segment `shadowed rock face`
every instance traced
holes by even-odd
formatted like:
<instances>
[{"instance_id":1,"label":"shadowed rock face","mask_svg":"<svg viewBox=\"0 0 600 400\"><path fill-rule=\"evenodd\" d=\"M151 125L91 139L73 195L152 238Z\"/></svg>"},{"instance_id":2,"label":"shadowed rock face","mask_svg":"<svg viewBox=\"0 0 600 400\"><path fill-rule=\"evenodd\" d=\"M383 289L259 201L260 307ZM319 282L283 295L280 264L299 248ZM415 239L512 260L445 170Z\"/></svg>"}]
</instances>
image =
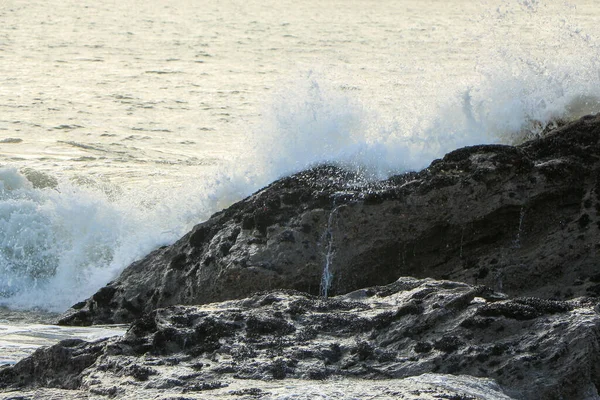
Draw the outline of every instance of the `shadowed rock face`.
<instances>
[{"instance_id":1,"label":"shadowed rock face","mask_svg":"<svg viewBox=\"0 0 600 400\"><path fill-rule=\"evenodd\" d=\"M496 145L466 147L450 153L421 172L395 176L385 181L365 183L358 176L335 167L319 167L280 180L198 225L175 244L159 249L125 269L121 275L86 301L76 305L60 320L61 324L80 325L129 322L157 308L178 304L202 304L247 296L259 290L292 289L318 295L327 253L332 256L330 266L332 277L329 294L342 294L368 286L389 284L402 276L429 277L485 285L511 295L540 297L557 300L600 295L600 272L597 267L596 252L600 251L600 190L599 159L600 117L584 117L541 138L516 147Z\"/></svg>"},{"instance_id":2,"label":"shadowed rock face","mask_svg":"<svg viewBox=\"0 0 600 400\"><path fill-rule=\"evenodd\" d=\"M402 278L390 285L369 288L327 299L293 291L264 292L245 299L199 306L174 306L154 311L133 323L125 336L91 343L69 341L38 352L12 367L0 371L0 387L25 390L43 387L79 389L85 393L131 398L184 394L184 398L235 398L254 393L255 398L269 398L270 382L286 379L287 395L295 389L302 393L314 382L347 382L342 392L347 397L380 394L386 398L402 398L503 399L582 399L594 394L600 378L598 346L600 319L589 300L556 301L533 298L500 299L500 295L485 287L428 279ZM417 377L425 373L441 374L437 385L428 387ZM464 387L449 383L453 379L468 382ZM373 387L384 381L388 393ZM411 387L406 377L416 377ZM360 378L360 389L351 387Z\"/></svg>"}]
</instances>

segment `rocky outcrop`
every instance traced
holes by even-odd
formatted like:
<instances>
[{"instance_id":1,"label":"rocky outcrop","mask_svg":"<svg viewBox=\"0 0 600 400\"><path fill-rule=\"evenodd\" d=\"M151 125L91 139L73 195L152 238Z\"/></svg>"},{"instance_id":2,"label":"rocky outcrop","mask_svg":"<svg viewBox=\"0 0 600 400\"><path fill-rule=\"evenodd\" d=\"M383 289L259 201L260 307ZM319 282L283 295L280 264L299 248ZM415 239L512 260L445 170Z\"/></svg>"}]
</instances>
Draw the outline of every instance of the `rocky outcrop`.
<instances>
[{"instance_id":1,"label":"rocky outcrop","mask_svg":"<svg viewBox=\"0 0 600 400\"><path fill-rule=\"evenodd\" d=\"M62 316L62 324L132 323L124 337L91 342L69 340L38 351L13 366L0 368L0 398L46 399L59 398L211 399L218 398L338 398L473 399L524 400L597 399L600 380L600 274L596 254L600 249L600 116L589 116L516 147L493 145L462 148L432 163L426 170L374 182L336 167L322 166L278 181L198 225L174 245L161 248L125 269L120 277Z\"/></svg>"},{"instance_id":2,"label":"rocky outcrop","mask_svg":"<svg viewBox=\"0 0 600 400\"><path fill-rule=\"evenodd\" d=\"M328 299L294 291L263 292L244 299L199 306L174 306L154 311L133 323L124 337L94 342L66 341L48 349L43 349L12 367L0 370L0 384L5 391L20 390L19 394L48 398L61 393L68 398L82 394L128 398L274 398L296 394L311 398L311 394L333 398L360 398L377 395L381 398L434 399L581 399L599 397L596 388L600 383L599 356L600 318L591 299L558 301L527 297L509 299L483 286L428 279L402 278L390 285L368 288ZM80 389L74 392L61 392L60 389Z\"/></svg>"},{"instance_id":3,"label":"rocky outcrop","mask_svg":"<svg viewBox=\"0 0 600 400\"><path fill-rule=\"evenodd\" d=\"M84 302L77 304L59 321L63 324L80 325L129 322L157 308L178 304L203 304L248 296L258 290L293 289L314 294L326 289L329 295L342 294L368 286L389 284L402 276L429 277L485 285L508 294L562 300L585 295L600 295L600 272L597 266L597 253L600 249L600 190L599 159L600 117L590 116L564 126L540 138L515 147L495 145L467 147L450 153L421 172L404 174L379 182L366 182L359 176L334 167L318 167L280 180L198 225L174 245L162 248L130 266L116 279ZM322 280L326 265L329 273L324 286Z\"/></svg>"}]
</instances>

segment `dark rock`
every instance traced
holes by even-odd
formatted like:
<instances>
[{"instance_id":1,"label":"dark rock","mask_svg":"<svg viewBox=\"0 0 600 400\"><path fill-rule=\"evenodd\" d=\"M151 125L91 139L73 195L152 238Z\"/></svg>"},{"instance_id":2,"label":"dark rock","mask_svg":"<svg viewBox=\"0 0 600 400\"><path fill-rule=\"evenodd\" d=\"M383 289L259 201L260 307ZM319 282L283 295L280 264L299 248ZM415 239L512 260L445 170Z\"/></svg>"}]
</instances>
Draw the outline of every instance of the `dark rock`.
<instances>
[{"instance_id":1,"label":"dark rock","mask_svg":"<svg viewBox=\"0 0 600 400\"><path fill-rule=\"evenodd\" d=\"M478 315L489 316L502 316L509 318L520 320L534 319L543 315L568 311L572 309L571 305L565 302L539 299L535 298L524 298L507 301L493 303L483 307L478 310Z\"/></svg>"},{"instance_id":2,"label":"dark rock","mask_svg":"<svg viewBox=\"0 0 600 400\"><path fill-rule=\"evenodd\" d=\"M25 392L28 398L62 398L68 388L72 396L143 397L179 398L182 392L196 398L281 395L281 387L313 380L334 392L336 383L360 379L361 397L375 393L392 398L447 398L526 399L597 398L600 324L599 306L600 280L597 264L600 235L600 116L587 116L518 146L484 145L461 148L432 163L427 169L374 182L334 166L320 166L280 180L202 222L172 246L162 247L126 268L121 276L64 314L59 323L74 325L133 322L125 337L89 343L71 339L37 352L13 366L0 368L0 390ZM326 298L318 297L327 254L332 277Z\"/></svg>"},{"instance_id":3,"label":"dark rock","mask_svg":"<svg viewBox=\"0 0 600 400\"><path fill-rule=\"evenodd\" d=\"M68 339L48 348L42 348L35 351L33 355L22 360L10 368L0 369L0 389L10 387L36 387L41 386L51 388L76 389L81 385L81 373L95 362L104 349L104 341L90 343L75 339Z\"/></svg>"},{"instance_id":4,"label":"dark rock","mask_svg":"<svg viewBox=\"0 0 600 400\"><path fill-rule=\"evenodd\" d=\"M280 180L213 216L170 247L159 249L125 269L120 277L86 301L85 305L78 304L61 318L60 323L74 325L129 322L156 308L177 304L200 304L247 296L258 290L288 288L319 294L326 251L336 251L329 268L333 276L328 294L342 294L365 287L391 283L401 276L431 277L485 285L515 296L554 297L557 286L562 288L561 295L570 298L598 292L590 284L574 285L579 277L597 275L594 245L600 241L600 230L589 227L600 223L599 214L590 209L590 204L600 204L600 143L600 117L596 116L565 124L540 138L518 146L482 145L459 149L434 162L426 170L396 176L382 182L367 182L357 175L333 166L321 166ZM526 305L521 305L522 317L526 316Z\"/></svg>"},{"instance_id":5,"label":"dark rock","mask_svg":"<svg viewBox=\"0 0 600 400\"><path fill-rule=\"evenodd\" d=\"M487 301L474 293L495 299L489 289L456 282L402 278L389 285L370 288L327 300L291 290L260 293L246 299L202 306L173 306L153 311L133 324L124 337L93 343L71 340L37 352L14 366L0 369L0 381L6 390L48 387L76 389L73 393L145 398L144 390L152 390L148 395L162 398L171 393L207 393L209 399L222 395L257 396L276 389L268 383L285 379L284 387L302 381L340 382L350 378L368 393L375 389L371 386L384 379L386 388L417 378L412 385L396 392L395 397L408 396L418 388L431 387L432 398L450 398L441 395L493 399L510 399L502 391L514 398L532 400L586 397L599 382L596 367L599 363L600 316L595 310L596 302L588 298L570 302L523 298ZM418 377L431 372L459 376L442 375L438 384L427 386ZM451 380L464 379L464 385L445 392ZM501 387L481 383L477 377L493 378ZM345 384L344 389L351 396L353 388ZM473 386L484 390L475 396Z\"/></svg>"},{"instance_id":6,"label":"dark rock","mask_svg":"<svg viewBox=\"0 0 600 400\"><path fill-rule=\"evenodd\" d=\"M429 352L433 349L433 345L431 343L425 342L417 342L415 345L414 350L415 352L420 353L425 353Z\"/></svg>"},{"instance_id":7,"label":"dark rock","mask_svg":"<svg viewBox=\"0 0 600 400\"><path fill-rule=\"evenodd\" d=\"M453 352L457 350L465 343L457 337L449 335L446 335L439 339L440 340L435 341L433 347L438 350L445 352Z\"/></svg>"},{"instance_id":8,"label":"dark rock","mask_svg":"<svg viewBox=\"0 0 600 400\"><path fill-rule=\"evenodd\" d=\"M97 293L92 296L92 300L96 302L99 306L105 306L109 305L112 299L116 292L116 290L114 287L106 286L102 288L97 292Z\"/></svg>"}]
</instances>

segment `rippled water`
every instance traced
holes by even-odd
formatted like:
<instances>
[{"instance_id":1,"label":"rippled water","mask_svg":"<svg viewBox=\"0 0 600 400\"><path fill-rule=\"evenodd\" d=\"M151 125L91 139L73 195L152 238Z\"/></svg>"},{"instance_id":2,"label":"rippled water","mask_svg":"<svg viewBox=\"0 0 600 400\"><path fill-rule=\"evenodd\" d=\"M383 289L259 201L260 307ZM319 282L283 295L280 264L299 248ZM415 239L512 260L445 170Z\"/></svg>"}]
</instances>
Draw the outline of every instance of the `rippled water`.
<instances>
[{"instance_id":1,"label":"rippled water","mask_svg":"<svg viewBox=\"0 0 600 400\"><path fill-rule=\"evenodd\" d=\"M269 113L286 101L301 102L307 98L299 92L310 76L332 91L342 94L376 114L375 129L394 129L392 123L411 125L418 119L427 120L439 105L452 100L455 91L466 89L488 72L511 73L497 63L510 62L515 73L523 73L518 57L524 64L568 44L573 52L592 51L572 36L595 35L599 10L593 1L555 2L521 1L299 1L108 1L4 0L0 9L0 139L19 138L21 143L0 143L1 162L48 171L55 175L91 177L127 187L166 184L171 185L194 178L243 156L271 122ZM585 60L589 55L576 54Z\"/></svg>"}]
</instances>

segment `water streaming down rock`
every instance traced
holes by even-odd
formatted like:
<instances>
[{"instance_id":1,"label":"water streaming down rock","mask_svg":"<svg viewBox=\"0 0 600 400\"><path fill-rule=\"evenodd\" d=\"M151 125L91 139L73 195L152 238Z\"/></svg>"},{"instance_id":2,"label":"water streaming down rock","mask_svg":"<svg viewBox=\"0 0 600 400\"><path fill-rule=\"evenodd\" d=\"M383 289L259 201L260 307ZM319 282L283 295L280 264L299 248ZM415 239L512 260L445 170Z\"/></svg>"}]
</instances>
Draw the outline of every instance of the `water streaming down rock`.
<instances>
[{"instance_id":1,"label":"water streaming down rock","mask_svg":"<svg viewBox=\"0 0 600 400\"><path fill-rule=\"evenodd\" d=\"M520 248L521 246L521 237L523 229L523 224L525 216L526 210L524 206L522 206L519 215L519 220L517 232L514 242L514 247L516 248Z\"/></svg>"},{"instance_id":2,"label":"water streaming down rock","mask_svg":"<svg viewBox=\"0 0 600 400\"><path fill-rule=\"evenodd\" d=\"M320 295L327 300L334 276L332 269L334 259L336 251L334 233L335 226L334 225L335 220L338 215L338 210L344 205L336 205L336 199L341 198L348 194L352 198L352 193L336 193L333 197L333 207L329 214L326 230L323 235L323 241L326 243L325 246L323 270L320 287Z\"/></svg>"},{"instance_id":3,"label":"water streaming down rock","mask_svg":"<svg viewBox=\"0 0 600 400\"><path fill-rule=\"evenodd\" d=\"M337 210L335 207L331 212L328 219L326 232L323 235L323 239L326 244L326 249L324 255L324 266L321 280L320 291L322 297L326 299L328 298L328 294L333 278L333 274L331 269L335 252L332 221Z\"/></svg>"}]
</instances>

